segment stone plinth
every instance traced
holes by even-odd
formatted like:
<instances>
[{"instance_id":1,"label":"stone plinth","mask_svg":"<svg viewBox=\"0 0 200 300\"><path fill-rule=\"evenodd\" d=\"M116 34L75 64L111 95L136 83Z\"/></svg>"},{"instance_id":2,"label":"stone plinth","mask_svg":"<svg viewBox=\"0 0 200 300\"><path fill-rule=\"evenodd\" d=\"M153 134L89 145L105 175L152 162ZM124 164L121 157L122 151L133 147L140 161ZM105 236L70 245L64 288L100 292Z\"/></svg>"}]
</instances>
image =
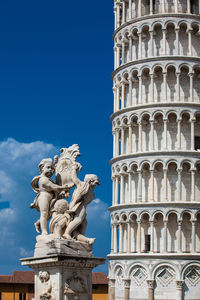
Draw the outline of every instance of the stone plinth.
<instances>
[{"instance_id":1,"label":"stone plinth","mask_svg":"<svg viewBox=\"0 0 200 300\"><path fill-rule=\"evenodd\" d=\"M54 300L70 300L74 299L79 300L92 300L92 269L97 266L105 262L105 258L98 258L75 255L65 255L55 254L53 255L49 255L45 257L36 257L20 259L23 266L28 266L34 270L35 270L35 300L47 300L45 299Z\"/></svg>"},{"instance_id":2,"label":"stone plinth","mask_svg":"<svg viewBox=\"0 0 200 300\"><path fill-rule=\"evenodd\" d=\"M55 236L51 234L50 235L42 236L40 235L36 237L37 242L35 246L34 257L42 257L56 254L61 255L76 256L79 255L83 256L92 257L93 256L92 251L92 245L87 243L82 243L75 240L69 240L61 238L55 238Z\"/></svg>"}]
</instances>

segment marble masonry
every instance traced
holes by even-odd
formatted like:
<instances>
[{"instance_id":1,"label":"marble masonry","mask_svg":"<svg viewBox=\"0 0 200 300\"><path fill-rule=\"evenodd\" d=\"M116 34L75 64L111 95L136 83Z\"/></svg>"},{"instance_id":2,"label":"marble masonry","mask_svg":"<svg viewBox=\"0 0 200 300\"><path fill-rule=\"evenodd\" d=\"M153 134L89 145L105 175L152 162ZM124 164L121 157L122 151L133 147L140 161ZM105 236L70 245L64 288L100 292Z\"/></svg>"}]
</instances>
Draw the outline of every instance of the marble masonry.
<instances>
[{"instance_id":1,"label":"marble masonry","mask_svg":"<svg viewBox=\"0 0 200 300\"><path fill-rule=\"evenodd\" d=\"M82 182L78 177L78 173L83 166L75 160L80 155L79 146L75 144L68 148L62 148L60 157L55 156L53 161L51 158L44 158L39 164L40 175L33 178L31 183L33 191L37 194L30 208L38 210L40 214L39 218L35 223L35 229L39 234L36 238L34 257L21 259L22 265L27 265L35 270L35 300L69 300L73 299L78 300L87 300L92 299L92 269L98 265L104 263L105 259L93 257L93 245L95 238L86 237L85 232L87 224L86 213L86 207L94 198L94 188L100 184L98 177L93 174L87 174ZM55 171L56 183L51 179ZM69 200L72 187L74 189L70 200Z\"/></svg>"},{"instance_id":2,"label":"marble masonry","mask_svg":"<svg viewBox=\"0 0 200 300\"><path fill-rule=\"evenodd\" d=\"M111 159L113 190L112 206L110 207L112 235L111 244L111 252L109 256L109 288L110 300L118 299L133 300L200 300L200 0L114 0L115 29L113 37L114 43L114 71L112 75L113 83L114 105L113 113L111 117L113 133L113 158Z\"/></svg>"}]
</instances>

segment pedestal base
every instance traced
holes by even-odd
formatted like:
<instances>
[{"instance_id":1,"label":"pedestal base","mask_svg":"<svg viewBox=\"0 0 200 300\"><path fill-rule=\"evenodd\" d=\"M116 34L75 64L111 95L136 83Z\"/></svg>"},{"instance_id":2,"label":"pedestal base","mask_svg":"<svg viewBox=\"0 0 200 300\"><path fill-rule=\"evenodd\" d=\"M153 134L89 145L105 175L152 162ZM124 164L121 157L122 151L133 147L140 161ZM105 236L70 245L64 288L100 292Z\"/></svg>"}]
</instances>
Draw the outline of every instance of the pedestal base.
<instances>
[{"instance_id":1,"label":"pedestal base","mask_svg":"<svg viewBox=\"0 0 200 300\"><path fill-rule=\"evenodd\" d=\"M84 256L58 255L55 254L44 257L39 257L27 258L21 259L22 265L26 265L35 270L35 300L80 300L92 300L92 269L100 264L103 264L106 260L103 258L85 257Z\"/></svg>"},{"instance_id":2,"label":"pedestal base","mask_svg":"<svg viewBox=\"0 0 200 300\"><path fill-rule=\"evenodd\" d=\"M58 255L62 255L77 256L81 255L82 256L92 257L93 255L93 248L91 244L86 243L82 243L75 240L70 240L59 238L54 237L56 236L49 234L51 235L40 235L35 238L37 242L35 246L34 257L45 257L51 255L57 254Z\"/></svg>"}]
</instances>

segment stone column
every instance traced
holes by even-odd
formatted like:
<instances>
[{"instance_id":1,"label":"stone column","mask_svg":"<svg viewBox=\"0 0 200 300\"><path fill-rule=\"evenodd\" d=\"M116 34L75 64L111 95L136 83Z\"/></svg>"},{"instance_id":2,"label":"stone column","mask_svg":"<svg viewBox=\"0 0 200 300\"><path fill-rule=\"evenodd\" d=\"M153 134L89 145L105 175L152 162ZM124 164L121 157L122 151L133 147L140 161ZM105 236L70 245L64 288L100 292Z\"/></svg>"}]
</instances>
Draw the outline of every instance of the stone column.
<instances>
[{"instance_id":1,"label":"stone column","mask_svg":"<svg viewBox=\"0 0 200 300\"><path fill-rule=\"evenodd\" d=\"M191 11L190 0L187 0L187 13L191 13Z\"/></svg>"},{"instance_id":2,"label":"stone column","mask_svg":"<svg viewBox=\"0 0 200 300\"><path fill-rule=\"evenodd\" d=\"M119 187L119 178L120 177L116 176L115 183L115 205L118 205L118 201Z\"/></svg>"},{"instance_id":3,"label":"stone column","mask_svg":"<svg viewBox=\"0 0 200 300\"><path fill-rule=\"evenodd\" d=\"M117 238L117 224L112 225L114 226L114 250L113 248L115 254L116 252L117 254L117 241L118 243Z\"/></svg>"},{"instance_id":4,"label":"stone column","mask_svg":"<svg viewBox=\"0 0 200 300\"><path fill-rule=\"evenodd\" d=\"M140 253L141 253L141 221L137 221L138 226L137 231L137 252Z\"/></svg>"},{"instance_id":5,"label":"stone column","mask_svg":"<svg viewBox=\"0 0 200 300\"><path fill-rule=\"evenodd\" d=\"M138 0L138 16L139 18L142 14L142 1L140 0Z\"/></svg>"},{"instance_id":6,"label":"stone column","mask_svg":"<svg viewBox=\"0 0 200 300\"><path fill-rule=\"evenodd\" d=\"M181 181L181 175L182 169L180 168L181 169L177 169L178 177L178 201L181 201L182 199L182 191L181 184L182 186Z\"/></svg>"},{"instance_id":7,"label":"stone column","mask_svg":"<svg viewBox=\"0 0 200 300\"><path fill-rule=\"evenodd\" d=\"M115 5L113 12L114 12L114 27L116 31L117 28L117 9Z\"/></svg>"},{"instance_id":8,"label":"stone column","mask_svg":"<svg viewBox=\"0 0 200 300\"><path fill-rule=\"evenodd\" d=\"M120 89L119 85L120 84L116 85L116 111L120 109Z\"/></svg>"},{"instance_id":9,"label":"stone column","mask_svg":"<svg viewBox=\"0 0 200 300\"><path fill-rule=\"evenodd\" d=\"M133 19L132 18L132 0L129 0L129 20Z\"/></svg>"},{"instance_id":10,"label":"stone column","mask_svg":"<svg viewBox=\"0 0 200 300\"><path fill-rule=\"evenodd\" d=\"M129 300L130 298L130 284L131 280L129 279L123 279L124 283L124 300Z\"/></svg>"},{"instance_id":11,"label":"stone column","mask_svg":"<svg viewBox=\"0 0 200 300\"><path fill-rule=\"evenodd\" d=\"M150 119L150 127L151 125L150 129L151 143L151 151L154 151L154 120Z\"/></svg>"},{"instance_id":12,"label":"stone column","mask_svg":"<svg viewBox=\"0 0 200 300\"><path fill-rule=\"evenodd\" d=\"M181 147L181 119L177 119L177 127L178 141L178 148L180 151Z\"/></svg>"},{"instance_id":13,"label":"stone column","mask_svg":"<svg viewBox=\"0 0 200 300\"><path fill-rule=\"evenodd\" d=\"M116 132L116 150L115 153L117 157L119 154L119 130L117 127Z\"/></svg>"},{"instance_id":14,"label":"stone column","mask_svg":"<svg viewBox=\"0 0 200 300\"><path fill-rule=\"evenodd\" d=\"M114 49L114 69L118 68L117 67L117 48L115 45L113 49Z\"/></svg>"},{"instance_id":15,"label":"stone column","mask_svg":"<svg viewBox=\"0 0 200 300\"><path fill-rule=\"evenodd\" d=\"M167 99L167 73L165 72L163 72L163 76L164 88L164 102L168 102Z\"/></svg>"},{"instance_id":16,"label":"stone column","mask_svg":"<svg viewBox=\"0 0 200 300\"><path fill-rule=\"evenodd\" d=\"M194 202L195 200L195 173L196 169L191 169L191 201Z\"/></svg>"},{"instance_id":17,"label":"stone column","mask_svg":"<svg viewBox=\"0 0 200 300\"><path fill-rule=\"evenodd\" d=\"M132 36L133 38L132 34L130 34L128 35L129 41L129 62L133 61L132 60L132 42L133 44Z\"/></svg>"},{"instance_id":18,"label":"stone column","mask_svg":"<svg viewBox=\"0 0 200 300\"><path fill-rule=\"evenodd\" d=\"M164 253L167 253L168 249L166 248L168 248L167 241L167 222L169 221L165 220L164 221L164 237L163 235L164 241Z\"/></svg>"},{"instance_id":19,"label":"stone column","mask_svg":"<svg viewBox=\"0 0 200 300\"><path fill-rule=\"evenodd\" d=\"M184 280L177 280L176 283L176 300L183 300L183 292Z\"/></svg>"},{"instance_id":20,"label":"stone column","mask_svg":"<svg viewBox=\"0 0 200 300\"><path fill-rule=\"evenodd\" d=\"M113 89L114 103L114 112L116 112L117 108L117 97L116 92L116 88L114 85Z\"/></svg>"},{"instance_id":21,"label":"stone column","mask_svg":"<svg viewBox=\"0 0 200 300\"><path fill-rule=\"evenodd\" d=\"M111 225L111 254L113 254L114 250L114 227L112 223Z\"/></svg>"},{"instance_id":22,"label":"stone column","mask_svg":"<svg viewBox=\"0 0 200 300\"><path fill-rule=\"evenodd\" d=\"M138 104L142 104L142 76L140 75L138 75L139 83L139 91L138 100Z\"/></svg>"},{"instance_id":23,"label":"stone column","mask_svg":"<svg viewBox=\"0 0 200 300\"><path fill-rule=\"evenodd\" d=\"M154 103L154 74L152 73L148 74L150 75L151 82L150 83L150 88L151 102Z\"/></svg>"},{"instance_id":24,"label":"stone column","mask_svg":"<svg viewBox=\"0 0 200 300\"><path fill-rule=\"evenodd\" d=\"M148 300L154 300L154 288L155 280L147 280L148 288Z\"/></svg>"},{"instance_id":25,"label":"stone column","mask_svg":"<svg viewBox=\"0 0 200 300\"><path fill-rule=\"evenodd\" d=\"M194 96L193 89L193 78L194 72L190 72L189 74L190 80L190 102L194 102L194 97L193 94Z\"/></svg>"},{"instance_id":26,"label":"stone column","mask_svg":"<svg viewBox=\"0 0 200 300\"><path fill-rule=\"evenodd\" d=\"M112 177L112 184L113 188L112 195L112 206L115 206L115 193L116 187L115 186L116 182L115 177Z\"/></svg>"},{"instance_id":27,"label":"stone column","mask_svg":"<svg viewBox=\"0 0 200 300\"><path fill-rule=\"evenodd\" d=\"M124 128L122 125L121 130L121 155L125 154L124 153Z\"/></svg>"},{"instance_id":28,"label":"stone column","mask_svg":"<svg viewBox=\"0 0 200 300\"><path fill-rule=\"evenodd\" d=\"M165 1L163 1L161 2L162 8L162 13L165 13Z\"/></svg>"},{"instance_id":29,"label":"stone column","mask_svg":"<svg viewBox=\"0 0 200 300\"><path fill-rule=\"evenodd\" d=\"M121 173L120 178L120 204L124 204L125 200L124 202L125 199L124 198L124 175L125 174Z\"/></svg>"},{"instance_id":30,"label":"stone column","mask_svg":"<svg viewBox=\"0 0 200 300\"><path fill-rule=\"evenodd\" d=\"M130 220L127 225L127 252L130 253L131 253L131 225Z\"/></svg>"},{"instance_id":31,"label":"stone column","mask_svg":"<svg viewBox=\"0 0 200 300\"><path fill-rule=\"evenodd\" d=\"M167 168L163 168L164 178L164 201L168 202L166 201L168 201L167 190Z\"/></svg>"},{"instance_id":32,"label":"stone column","mask_svg":"<svg viewBox=\"0 0 200 300\"><path fill-rule=\"evenodd\" d=\"M117 44L117 53L116 51L117 55L116 62L117 63L116 67L118 68L120 65L120 44Z\"/></svg>"},{"instance_id":33,"label":"stone column","mask_svg":"<svg viewBox=\"0 0 200 300\"><path fill-rule=\"evenodd\" d=\"M178 56L180 54L179 49L179 28L178 26L175 30L176 34L176 52Z\"/></svg>"},{"instance_id":34,"label":"stone column","mask_svg":"<svg viewBox=\"0 0 200 300\"><path fill-rule=\"evenodd\" d=\"M192 32L192 28L188 29L188 44L189 52L189 56L192 56L192 35L191 37Z\"/></svg>"},{"instance_id":35,"label":"stone column","mask_svg":"<svg viewBox=\"0 0 200 300\"><path fill-rule=\"evenodd\" d=\"M113 157L117 156L116 155L116 130L114 130L112 131L113 137Z\"/></svg>"},{"instance_id":36,"label":"stone column","mask_svg":"<svg viewBox=\"0 0 200 300\"><path fill-rule=\"evenodd\" d=\"M175 0L175 13L179 12L178 11L178 2L179 1Z\"/></svg>"},{"instance_id":37,"label":"stone column","mask_svg":"<svg viewBox=\"0 0 200 300\"><path fill-rule=\"evenodd\" d=\"M123 81L121 85L122 86L121 101L121 109L125 108L124 107L125 97L125 82Z\"/></svg>"},{"instance_id":38,"label":"stone column","mask_svg":"<svg viewBox=\"0 0 200 300\"><path fill-rule=\"evenodd\" d=\"M192 221L192 238L191 251L192 253L196 252L196 246L195 248L196 244L196 227L195 229L196 225L196 220L194 219L190 220Z\"/></svg>"},{"instance_id":39,"label":"stone column","mask_svg":"<svg viewBox=\"0 0 200 300\"><path fill-rule=\"evenodd\" d=\"M132 78L131 76L128 80L129 84L129 106L132 106Z\"/></svg>"},{"instance_id":40,"label":"stone column","mask_svg":"<svg viewBox=\"0 0 200 300\"><path fill-rule=\"evenodd\" d=\"M153 13L153 0L150 0L150 15L154 14Z\"/></svg>"},{"instance_id":41,"label":"stone column","mask_svg":"<svg viewBox=\"0 0 200 300\"><path fill-rule=\"evenodd\" d=\"M113 279L109 278L109 289L110 287L109 294L109 300L115 300L115 279Z\"/></svg>"},{"instance_id":42,"label":"stone column","mask_svg":"<svg viewBox=\"0 0 200 300\"><path fill-rule=\"evenodd\" d=\"M151 177L151 201L154 202L155 201L154 198L154 170L152 169L150 169Z\"/></svg>"},{"instance_id":43,"label":"stone column","mask_svg":"<svg viewBox=\"0 0 200 300\"><path fill-rule=\"evenodd\" d=\"M139 56L138 54L140 60L142 57L142 32L138 32L139 42L138 41L138 46Z\"/></svg>"},{"instance_id":44,"label":"stone column","mask_svg":"<svg viewBox=\"0 0 200 300\"><path fill-rule=\"evenodd\" d=\"M151 236L150 243L151 241L150 249L150 253L154 253L154 224L153 220L151 221L150 222L150 226L151 230L150 228L151 232Z\"/></svg>"},{"instance_id":45,"label":"stone column","mask_svg":"<svg viewBox=\"0 0 200 300\"><path fill-rule=\"evenodd\" d=\"M194 132L194 127L195 119L191 119L190 121L191 125L191 149L192 151L195 150L194 147L194 141L195 137Z\"/></svg>"},{"instance_id":46,"label":"stone column","mask_svg":"<svg viewBox=\"0 0 200 300\"><path fill-rule=\"evenodd\" d=\"M182 227L181 229L182 224L182 220L178 220L178 242L177 240L178 246L178 252L181 253L182 253L182 229L181 231Z\"/></svg>"},{"instance_id":47,"label":"stone column","mask_svg":"<svg viewBox=\"0 0 200 300\"><path fill-rule=\"evenodd\" d=\"M122 253L123 251L123 230L122 226L123 226L121 222L119 225L119 253Z\"/></svg>"},{"instance_id":48,"label":"stone column","mask_svg":"<svg viewBox=\"0 0 200 300\"><path fill-rule=\"evenodd\" d=\"M130 124L128 125L129 131L129 153L132 153L132 124Z\"/></svg>"},{"instance_id":49,"label":"stone column","mask_svg":"<svg viewBox=\"0 0 200 300\"><path fill-rule=\"evenodd\" d=\"M117 13L117 26L118 28L121 24L120 19L120 3L118 2L116 3Z\"/></svg>"},{"instance_id":50,"label":"stone column","mask_svg":"<svg viewBox=\"0 0 200 300\"><path fill-rule=\"evenodd\" d=\"M167 125L168 119L163 119L164 125L164 149L167 150L168 149L167 138Z\"/></svg>"},{"instance_id":51,"label":"stone column","mask_svg":"<svg viewBox=\"0 0 200 300\"><path fill-rule=\"evenodd\" d=\"M137 201L138 203L142 202L142 171L140 170L138 170L138 197Z\"/></svg>"},{"instance_id":52,"label":"stone column","mask_svg":"<svg viewBox=\"0 0 200 300\"><path fill-rule=\"evenodd\" d=\"M128 175L128 179L129 193L129 203L133 202L132 201L132 174L130 171Z\"/></svg>"},{"instance_id":53,"label":"stone column","mask_svg":"<svg viewBox=\"0 0 200 300\"><path fill-rule=\"evenodd\" d=\"M165 57L166 53L166 29L162 29L163 37L163 54Z\"/></svg>"},{"instance_id":54,"label":"stone column","mask_svg":"<svg viewBox=\"0 0 200 300\"><path fill-rule=\"evenodd\" d=\"M180 102L181 101L180 96L180 72L176 72L177 84L177 88L178 98L178 102Z\"/></svg>"},{"instance_id":55,"label":"stone column","mask_svg":"<svg viewBox=\"0 0 200 300\"><path fill-rule=\"evenodd\" d=\"M153 30L149 30L150 38L150 54L149 54L151 57L154 56L154 52L153 37Z\"/></svg>"},{"instance_id":56,"label":"stone column","mask_svg":"<svg viewBox=\"0 0 200 300\"><path fill-rule=\"evenodd\" d=\"M142 121L140 121L139 124L139 142L138 140L139 144L139 152L142 152L142 143L143 145L142 140Z\"/></svg>"},{"instance_id":57,"label":"stone column","mask_svg":"<svg viewBox=\"0 0 200 300\"><path fill-rule=\"evenodd\" d=\"M126 22L126 9L125 4L126 6L125 0L122 0L122 24Z\"/></svg>"}]
</instances>

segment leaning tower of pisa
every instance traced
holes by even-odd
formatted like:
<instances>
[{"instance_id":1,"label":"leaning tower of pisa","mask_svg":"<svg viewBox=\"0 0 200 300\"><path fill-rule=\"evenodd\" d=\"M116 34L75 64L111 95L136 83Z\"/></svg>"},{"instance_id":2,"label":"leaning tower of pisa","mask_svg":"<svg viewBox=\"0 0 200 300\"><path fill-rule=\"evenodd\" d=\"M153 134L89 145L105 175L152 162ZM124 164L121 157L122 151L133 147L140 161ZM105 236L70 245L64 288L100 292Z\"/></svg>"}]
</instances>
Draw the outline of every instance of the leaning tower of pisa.
<instances>
[{"instance_id":1,"label":"leaning tower of pisa","mask_svg":"<svg viewBox=\"0 0 200 300\"><path fill-rule=\"evenodd\" d=\"M111 160L113 189L113 200L110 208L112 236L111 241L111 252L109 256L109 294L110 300L118 299L149 300L184 300L200 300L200 57L200 0L114 0L115 25L114 37L114 70L112 75L114 100L114 111L111 117L113 129L113 156Z\"/></svg>"}]
</instances>

